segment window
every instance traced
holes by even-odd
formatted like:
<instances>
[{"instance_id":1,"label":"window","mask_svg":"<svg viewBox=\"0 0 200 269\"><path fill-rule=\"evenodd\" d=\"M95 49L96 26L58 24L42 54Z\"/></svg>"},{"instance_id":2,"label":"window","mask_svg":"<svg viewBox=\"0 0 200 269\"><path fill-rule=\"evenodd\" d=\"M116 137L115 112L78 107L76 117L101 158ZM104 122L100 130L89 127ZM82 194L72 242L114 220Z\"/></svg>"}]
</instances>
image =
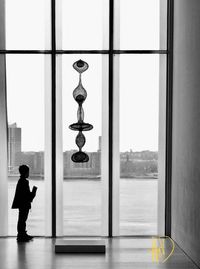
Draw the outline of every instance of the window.
<instances>
[{"instance_id":1,"label":"window","mask_svg":"<svg viewBox=\"0 0 200 269\"><path fill-rule=\"evenodd\" d=\"M165 143L164 132L159 132L159 124L165 120L165 109L160 108L166 95L167 37L167 1L153 0L94 0L65 0L19 1L7 0L4 8L0 8L1 25L6 25L1 32L0 45L2 76L6 76L7 85L1 89L7 91L8 127L8 169L9 181L2 185L0 195L9 209L15 185L11 179L18 176L17 168L20 163L27 163L31 167L30 186L37 177L38 192L29 221L32 230L35 235L69 236L73 235L94 236L157 234L157 215L159 184L164 184L164 170L159 170L158 163L164 163L165 150L160 150L160 145ZM83 75L83 84L88 93L88 97L83 105L86 121L94 125L94 130L85 133L86 143L83 149L90 155L89 163L76 164L71 161L71 155L77 148L75 142L76 133L67 128L76 121L77 105L71 94L78 83L78 74L71 65L80 58L89 63L89 68ZM15 234L16 217L8 208L9 235ZM159 209L164 212L164 201ZM8 188L8 197L2 192Z\"/></svg>"},{"instance_id":2,"label":"window","mask_svg":"<svg viewBox=\"0 0 200 269\"><path fill-rule=\"evenodd\" d=\"M102 182L106 180L101 176L101 155L102 151L101 147L102 127L102 85L103 61L102 57L107 58L107 55L91 55L84 54L80 55L75 54L71 55L63 55L57 57L62 57L62 106L63 150L63 235L101 235L102 229L102 218L101 214L102 206L102 193L104 190ZM78 106L73 97L72 93L78 84L79 80L79 75L72 67L73 63L78 59L82 59L89 64L89 69L82 74L82 83L87 92L87 98L83 104L84 114L84 121L93 125L93 130L84 133L86 140L83 150L89 155L89 161L85 163L75 163L71 161L71 157L74 152L78 150L75 141L77 133L69 129L70 124L77 122L77 110Z\"/></svg>"},{"instance_id":3,"label":"window","mask_svg":"<svg viewBox=\"0 0 200 269\"><path fill-rule=\"evenodd\" d=\"M12 0L6 0L5 5L6 43L6 50L39 50L50 49L50 0L33 0L29 1L23 0L16 1Z\"/></svg>"},{"instance_id":4,"label":"window","mask_svg":"<svg viewBox=\"0 0 200 269\"><path fill-rule=\"evenodd\" d=\"M19 173L18 169L19 165L25 164L29 166L30 170L29 181L30 189L35 185L38 186L38 190L36 198L35 198L29 218L29 227L34 234L45 235L45 187L44 158L44 129L45 115L44 111L45 101L45 70L44 66L45 58L50 56L38 55L6 55L7 79L7 97L8 119L8 197L9 209L11 206L17 181L19 177ZM9 235L16 235L17 211L15 210L9 210Z\"/></svg>"},{"instance_id":5,"label":"window","mask_svg":"<svg viewBox=\"0 0 200 269\"><path fill-rule=\"evenodd\" d=\"M119 75L119 101L120 145L120 182L119 186L120 190L120 235L157 235L157 219L158 197L158 182L159 178L158 169L158 139L159 107L159 55L154 54L142 55L135 54L131 55L119 55L120 66Z\"/></svg>"}]
</instances>

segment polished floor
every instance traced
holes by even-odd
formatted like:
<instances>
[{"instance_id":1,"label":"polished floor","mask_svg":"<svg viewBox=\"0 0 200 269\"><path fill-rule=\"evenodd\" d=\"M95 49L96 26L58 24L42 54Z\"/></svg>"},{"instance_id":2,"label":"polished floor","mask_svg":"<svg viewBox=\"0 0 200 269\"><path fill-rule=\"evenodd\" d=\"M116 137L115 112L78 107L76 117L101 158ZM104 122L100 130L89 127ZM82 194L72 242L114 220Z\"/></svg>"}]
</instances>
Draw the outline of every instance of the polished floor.
<instances>
[{"instance_id":1,"label":"polished floor","mask_svg":"<svg viewBox=\"0 0 200 269\"><path fill-rule=\"evenodd\" d=\"M36 238L32 241L28 243L17 243L15 238L0 238L0 269L39 269L37 268L45 269L64 269L72 268L81 269L106 269L110 268L115 269L146 269L150 268L181 269L193 269L197 268L176 244L173 247L173 242L168 239L160 240L149 238L123 238L105 239L106 245L106 254L55 254L54 248L55 240L47 238Z\"/></svg>"}]
</instances>

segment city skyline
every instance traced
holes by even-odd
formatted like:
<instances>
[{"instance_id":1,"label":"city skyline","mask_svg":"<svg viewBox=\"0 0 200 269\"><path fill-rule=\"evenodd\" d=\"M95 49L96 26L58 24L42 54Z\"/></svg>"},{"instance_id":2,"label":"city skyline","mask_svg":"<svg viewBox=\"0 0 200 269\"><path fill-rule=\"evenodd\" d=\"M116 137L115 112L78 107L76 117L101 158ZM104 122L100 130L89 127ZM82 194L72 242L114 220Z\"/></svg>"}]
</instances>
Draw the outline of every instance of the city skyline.
<instances>
[{"instance_id":1,"label":"city skyline","mask_svg":"<svg viewBox=\"0 0 200 269\"><path fill-rule=\"evenodd\" d=\"M26 150L23 150L22 145L22 133L23 135L22 128L15 122L11 123L8 123L8 129L12 128L13 129L20 129L20 145L19 147L21 152L44 152L44 149L34 150L30 149ZM120 155L122 153L131 152L129 153L146 152L158 152L158 150L151 150L147 149L137 150L134 151L134 147L130 148L124 151L120 151ZM101 136L99 136L98 139L98 146L96 151L87 151L90 152L98 152L100 150L101 144ZM65 152L73 151L77 151L77 149L75 143L74 144L74 148L63 150L63 154ZM9 139L10 135L8 131L9 136L8 137Z\"/></svg>"},{"instance_id":2,"label":"city skyline","mask_svg":"<svg viewBox=\"0 0 200 269\"><path fill-rule=\"evenodd\" d=\"M29 165L31 175L40 177L44 177L44 151L34 152L36 151L31 151L25 152L21 150L21 128L15 123L8 126L8 150L8 171L10 175L14 175L18 174L18 167L23 164ZM120 152L120 175L125 178L130 177L130 178L142 176L148 176L152 177L152 173L153 174L157 173L157 165L158 153L156 152L148 151L134 152L131 150L128 152ZM101 135L98 139L99 145L97 152L87 152L89 157L89 161L84 163L74 163L71 159L72 154L78 150L69 150L63 152L63 174L64 178L71 178L69 177L78 178L101 178Z\"/></svg>"}]
</instances>

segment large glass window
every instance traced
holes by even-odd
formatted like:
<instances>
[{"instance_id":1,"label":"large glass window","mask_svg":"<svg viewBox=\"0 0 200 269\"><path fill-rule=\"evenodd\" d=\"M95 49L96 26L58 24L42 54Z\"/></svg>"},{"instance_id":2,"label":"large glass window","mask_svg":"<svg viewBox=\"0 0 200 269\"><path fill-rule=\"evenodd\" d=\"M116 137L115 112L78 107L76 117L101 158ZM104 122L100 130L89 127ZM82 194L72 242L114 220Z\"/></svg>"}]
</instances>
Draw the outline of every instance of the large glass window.
<instances>
[{"instance_id":1,"label":"large glass window","mask_svg":"<svg viewBox=\"0 0 200 269\"><path fill-rule=\"evenodd\" d=\"M28 0L30 1L22 0L17 1L13 0L6 0L5 10L6 12L5 16L6 20L5 26L6 30L6 49L13 50L35 50L50 49L50 31L51 27L50 18L50 0Z\"/></svg>"},{"instance_id":2,"label":"large glass window","mask_svg":"<svg viewBox=\"0 0 200 269\"><path fill-rule=\"evenodd\" d=\"M159 55L136 55L120 55L120 69L119 76L120 86L119 84L120 92L119 98L120 100L120 235L157 235L157 208L158 186L158 127L159 105Z\"/></svg>"},{"instance_id":3,"label":"large glass window","mask_svg":"<svg viewBox=\"0 0 200 269\"><path fill-rule=\"evenodd\" d=\"M102 55L62 55L62 90L63 146L63 171L64 175L63 187L64 235L101 235L101 170L101 146L102 124L101 120L102 108ZM94 125L91 131L82 132L87 140L83 149L89 156L89 161L85 163L74 163L71 159L72 154L78 150L75 140L78 133L69 129L70 124L77 122L77 114L78 104L74 99L72 94L74 90L78 85L79 81L79 74L72 66L78 59L81 59L89 64L89 69L82 74L82 82L83 86L87 92L87 97L83 104L84 114L84 122Z\"/></svg>"},{"instance_id":4,"label":"large glass window","mask_svg":"<svg viewBox=\"0 0 200 269\"><path fill-rule=\"evenodd\" d=\"M36 235L70 236L77 235L150 235L157 234L158 176L158 140L159 96L164 96L160 84L165 85L165 80L160 67L161 54L167 54L166 45L166 28L167 0L95 0L21 1L5 0L5 11L0 8L0 18L1 24L0 39L1 53L6 54L6 68L8 123L8 198L9 235L16 235L17 213L10 209L18 176L18 167L21 163L30 165L30 186L38 185L38 192L34 202L28 223L32 233ZM71 155L77 148L75 141L77 133L69 129L69 125L77 121L77 104L73 98L72 93L79 81L78 73L71 67L79 58L89 63L89 68L82 76L82 82L89 95L83 105L85 116L85 121L93 125L94 129L85 133L86 143L83 149L89 154L89 163L74 163L71 159ZM166 65L166 57L162 57L162 65ZM164 122L165 115L161 114Z\"/></svg>"},{"instance_id":5,"label":"large glass window","mask_svg":"<svg viewBox=\"0 0 200 269\"><path fill-rule=\"evenodd\" d=\"M94 50L99 49L108 49L108 29L106 29L108 25L108 5L109 1L105 0L72 0L61 0L61 14L58 14L59 17L58 20L61 20L61 25L62 33L61 31L62 39L62 47L58 49L73 50L79 50L90 49Z\"/></svg>"},{"instance_id":6,"label":"large glass window","mask_svg":"<svg viewBox=\"0 0 200 269\"><path fill-rule=\"evenodd\" d=\"M115 49L131 50L152 50L165 49L165 47L160 49L160 33L159 35L160 27L160 0L119 0L119 21L115 23L120 26L115 30L119 32L120 40L119 44L116 44Z\"/></svg>"},{"instance_id":7,"label":"large glass window","mask_svg":"<svg viewBox=\"0 0 200 269\"><path fill-rule=\"evenodd\" d=\"M28 230L37 235L45 235L45 187L44 182L45 178L44 171L44 89L45 84L44 67L45 56L41 55L6 55L6 65L7 69L6 73L7 83L7 96L8 118L8 189L9 227L9 235L16 235L16 227L18 214L18 210L11 210L11 207L17 182L19 178L19 173L18 169L19 165L25 164L29 166L30 170L29 183L31 189L35 184L38 188L37 195L34 200L27 224Z\"/></svg>"}]
</instances>

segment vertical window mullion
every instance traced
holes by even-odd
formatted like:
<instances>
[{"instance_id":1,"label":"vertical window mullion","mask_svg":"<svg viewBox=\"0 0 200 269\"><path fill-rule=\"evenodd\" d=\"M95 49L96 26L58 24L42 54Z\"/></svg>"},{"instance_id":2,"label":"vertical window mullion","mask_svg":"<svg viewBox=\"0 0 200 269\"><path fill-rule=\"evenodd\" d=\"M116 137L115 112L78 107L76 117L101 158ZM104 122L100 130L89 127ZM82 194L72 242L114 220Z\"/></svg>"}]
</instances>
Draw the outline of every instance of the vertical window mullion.
<instances>
[{"instance_id":1,"label":"vertical window mullion","mask_svg":"<svg viewBox=\"0 0 200 269\"><path fill-rule=\"evenodd\" d=\"M56 35L55 14L55 0L51 0L51 63L52 83L52 112L52 141L52 192L52 237L56 237L56 127L56 76Z\"/></svg>"},{"instance_id":2,"label":"vertical window mullion","mask_svg":"<svg viewBox=\"0 0 200 269\"><path fill-rule=\"evenodd\" d=\"M166 104L166 167L165 200L165 235L171 236L171 184L172 154L172 110L173 106L172 103L173 99L172 101L173 73L173 27L174 21L173 23L174 17L173 19L174 9L174 0L168 0L167 15L168 16L167 21L167 49L168 53L167 58L167 81Z\"/></svg>"},{"instance_id":3,"label":"vertical window mullion","mask_svg":"<svg viewBox=\"0 0 200 269\"><path fill-rule=\"evenodd\" d=\"M113 175L113 158L112 160L113 154L113 52L114 22L114 0L110 0L109 3L109 141L108 145L109 149L109 181L108 186L109 184L108 194L109 198L108 199L109 202L108 207L108 237L112 237L113 233L112 229L113 223Z\"/></svg>"}]
</instances>

